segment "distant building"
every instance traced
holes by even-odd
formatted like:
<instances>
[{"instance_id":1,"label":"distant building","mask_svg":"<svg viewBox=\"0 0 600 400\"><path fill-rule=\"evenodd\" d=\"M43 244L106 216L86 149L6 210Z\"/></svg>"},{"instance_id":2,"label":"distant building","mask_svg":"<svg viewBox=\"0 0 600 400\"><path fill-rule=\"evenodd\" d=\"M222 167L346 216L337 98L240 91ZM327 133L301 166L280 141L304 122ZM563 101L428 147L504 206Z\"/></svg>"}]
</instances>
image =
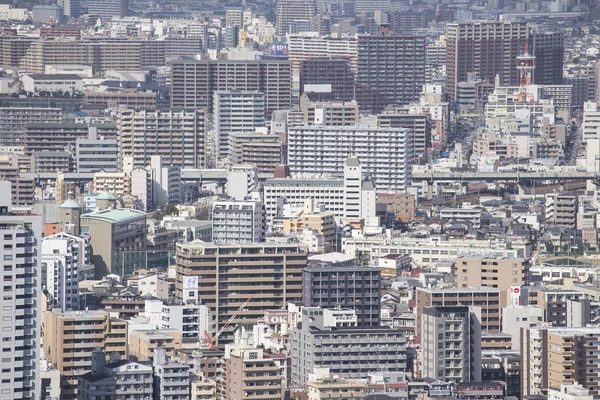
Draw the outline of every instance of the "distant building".
<instances>
[{"instance_id":1,"label":"distant building","mask_svg":"<svg viewBox=\"0 0 600 400\"><path fill-rule=\"evenodd\" d=\"M254 202L247 201L243 202L217 202L213 204L212 214L213 230L213 241L216 243L250 243L263 242L265 235L265 223L264 208L261 202Z\"/></svg>"},{"instance_id":2,"label":"distant building","mask_svg":"<svg viewBox=\"0 0 600 400\"><path fill-rule=\"evenodd\" d=\"M282 37L289 33L294 33L291 29L295 22L305 20L309 20L316 15L316 5L314 0L277 0L275 14L276 12L276 34Z\"/></svg>"},{"instance_id":3,"label":"distant building","mask_svg":"<svg viewBox=\"0 0 600 400\"><path fill-rule=\"evenodd\" d=\"M159 348L155 350L155 355L153 360L154 374L154 399L159 400L185 399L190 398L190 366L187 364L183 364L171 361L167 359L164 349Z\"/></svg>"},{"instance_id":4,"label":"distant building","mask_svg":"<svg viewBox=\"0 0 600 400\"><path fill-rule=\"evenodd\" d=\"M88 6L88 13L98 15L103 21L110 21L113 17L120 18L124 18L127 14L128 0L105 0L97 2L90 2Z\"/></svg>"}]
</instances>

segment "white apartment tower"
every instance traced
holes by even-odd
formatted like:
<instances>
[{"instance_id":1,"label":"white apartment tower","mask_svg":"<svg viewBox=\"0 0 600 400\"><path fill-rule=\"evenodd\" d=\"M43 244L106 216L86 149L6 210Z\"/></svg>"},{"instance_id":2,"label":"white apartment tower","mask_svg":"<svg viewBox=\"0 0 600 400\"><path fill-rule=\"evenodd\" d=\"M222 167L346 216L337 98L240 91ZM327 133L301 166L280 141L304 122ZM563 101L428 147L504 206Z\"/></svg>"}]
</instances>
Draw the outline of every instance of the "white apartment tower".
<instances>
[{"instance_id":1,"label":"white apartment tower","mask_svg":"<svg viewBox=\"0 0 600 400\"><path fill-rule=\"evenodd\" d=\"M42 259L42 289L46 290L51 308L59 308L66 311L79 310L78 282L87 279L93 279L94 275L93 267L90 263L90 245L88 239L64 233L60 233L42 238Z\"/></svg>"},{"instance_id":2,"label":"white apartment tower","mask_svg":"<svg viewBox=\"0 0 600 400\"><path fill-rule=\"evenodd\" d=\"M383 128L364 126L348 127L307 126L309 127L291 127L288 132L288 163L290 170L293 174L312 173L316 171L333 176L343 175L345 162L348 157L357 157L362 165L365 172L370 174L374 184L378 191L389 191L404 192L410 184L411 170L411 163L414 155L413 136L413 130L405 128Z\"/></svg>"},{"instance_id":3,"label":"white apartment tower","mask_svg":"<svg viewBox=\"0 0 600 400\"><path fill-rule=\"evenodd\" d=\"M256 131L256 128L265 126L265 94L261 92L234 90L228 90L224 91L216 91L214 94L213 127L215 131L215 142L217 146L217 153L221 159L229 156L230 141L232 134L247 133L252 133Z\"/></svg>"},{"instance_id":4,"label":"white apartment tower","mask_svg":"<svg viewBox=\"0 0 600 400\"><path fill-rule=\"evenodd\" d=\"M2 379L0 383L0 399L37 399L41 397L40 360L41 297L40 248L42 229L42 221L40 216L11 212L11 182L0 182L0 222L2 245L0 249L0 256L3 261L0 273L3 289L0 313L2 320L2 328L0 335L2 346L2 354L0 358L0 368L2 372Z\"/></svg>"},{"instance_id":5,"label":"white apartment tower","mask_svg":"<svg viewBox=\"0 0 600 400\"><path fill-rule=\"evenodd\" d=\"M263 241L265 236L265 215L263 203L255 201L239 201L237 202L218 202L214 203L212 212L213 230L213 241L216 243L253 243Z\"/></svg>"}]
</instances>

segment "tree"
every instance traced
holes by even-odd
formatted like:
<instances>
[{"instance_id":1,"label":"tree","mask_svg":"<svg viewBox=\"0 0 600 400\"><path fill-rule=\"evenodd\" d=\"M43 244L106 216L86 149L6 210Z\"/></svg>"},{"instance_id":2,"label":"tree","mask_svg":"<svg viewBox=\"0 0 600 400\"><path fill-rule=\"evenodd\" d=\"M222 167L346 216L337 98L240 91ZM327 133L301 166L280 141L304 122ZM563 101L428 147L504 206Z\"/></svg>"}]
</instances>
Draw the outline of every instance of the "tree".
<instances>
[{"instance_id":1,"label":"tree","mask_svg":"<svg viewBox=\"0 0 600 400\"><path fill-rule=\"evenodd\" d=\"M159 221L163 219L163 214L159 211L155 211L157 212L153 213L152 218L153 219L157 220Z\"/></svg>"},{"instance_id":2,"label":"tree","mask_svg":"<svg viewBox=\"0 0 600 400\"><path fill-rule=\"evenodd\" d=\"M164 215L178 215L179 213L179 211L176 205L172 204L168 204L170 205L167 205L164 211Z\"/></svg>"}]
</instances>

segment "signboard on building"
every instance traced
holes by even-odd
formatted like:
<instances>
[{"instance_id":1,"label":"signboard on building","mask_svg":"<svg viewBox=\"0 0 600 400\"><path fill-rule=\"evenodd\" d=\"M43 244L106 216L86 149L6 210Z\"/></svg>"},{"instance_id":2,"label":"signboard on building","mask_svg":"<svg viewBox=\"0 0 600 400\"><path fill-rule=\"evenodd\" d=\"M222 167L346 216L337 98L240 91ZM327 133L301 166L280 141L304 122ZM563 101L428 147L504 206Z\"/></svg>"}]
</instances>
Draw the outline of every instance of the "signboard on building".
<instances>
[{"instance_id":1,"label":"signboard on building","mask_svg":"<svg viewBox=\"0 0 600 400\"><path fill-rule=\"evenodd\" d=\"M271 56L282 57L287 57L288 55L288 44L284 43L285 44L273 44L271 48Z\"/></svg>"},{"instance_id":2,"label":"signboard on building","mask_svg":"<svg viewBox=\"0 0 600 400\"><path fill-rule=\"evenodd\" d=\"M288 323L288 310L264 310L264 320L266 324L273 325L279 325L283 323Z\"/></svg>"},{"instance_id":3,"label":"signboard on building","mask_svg":"<svg viewBox=\"0 0 600 400\"><path fill-rule=\"evenodd\" d=\"M519 287L513 286L509 288L510 292L510 298L509 305L514 306L515 306L521 305L521 288Z\"/></svg>"}]
</instances>

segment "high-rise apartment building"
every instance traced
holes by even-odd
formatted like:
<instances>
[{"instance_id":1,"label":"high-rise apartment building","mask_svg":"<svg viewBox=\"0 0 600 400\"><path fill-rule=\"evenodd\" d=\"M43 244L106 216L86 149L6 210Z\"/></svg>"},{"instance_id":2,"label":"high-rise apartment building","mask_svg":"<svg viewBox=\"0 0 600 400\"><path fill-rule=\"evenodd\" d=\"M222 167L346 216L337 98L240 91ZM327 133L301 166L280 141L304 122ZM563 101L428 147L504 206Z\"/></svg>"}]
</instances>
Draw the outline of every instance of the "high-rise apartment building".
<instances>
[{"instance_id":1,"label":"high-rise apartment building","mask_svg":"<svg viewBox=\"0 0 600 400\"><path fill-rule=\"evenodd\" d=\"M11 191L9 182L0 182L0 220L2 244L0 251L3 263L0 275L3 284L2 307L0 313L3 322L0 334L3 351L0 360L2 379L0 383L0 398L13 399L37 399L42 395L40 373L40 333L42 304L41 303L41 267L40 250L42 230L41 216L11 213Z\"/></svg>"},{"instance_id":2,"label":"high-rise apartment building","mask_svg":"<svg viewBox=\"0 0 600 400\"><path fill-rule=\"evenodd\" d=\"M33 178L28 178L22 177L19 162L19 157L15 155L0 155L0 182L10 182L12 186L5 188L11 191L12 195L12 205L33 205L35 199L34 194L35 184Z\"/></svg>"},{"instance_id":3,"label":"high-rise apartment building","mask_svg":"<svg viewBox=\"0 0 600 400\"><path fill-rule=\"evenodd\" d=\"M116 126L112 123L93 124L89 125L85 123L29 123L25 125L23 146L25 155L31 155L32 152L41 151L63 151L69 146L75 147L77 139L88 139L90 129L95 129L98 135L103 136L108 139L114 139L117 135L117 131Z\"/></svg>"},{"instance_id":4,"label":"high-rise apartment building","mask_svg":"<svg viewBox=\"0 0 600 400\"><path fill-rule=\"evenodd\" d=\"M316 59L324 59L347 60L350 64L351 71L355 73L357 69L357 39L354 37L330 37L298 35L291 35L288 39L288 55L293 71L300 71L300 65L303 60Z\"/></svg>"},{"instance_id":5,"label":"high-rise apartment building","mask_svg":"<svg viewBox=\"0 0 600 400\"><path fill-rule=\"evenodd\" d=\"M357 326L380 326L380 299L379 292L381 284L381 271L377 268L357 266L355 258L336 253L327 254L311 256L309 266L303 270L302 289L302 305L309 307L317 307L334 309L339 308L354 310L357 317ZM336 260L336 256L342 257Z\"/></svg>"},{"instance_id":6,"label":"high-rise apartment building","mask_svg":"<svg viewBox=\"0 0 600 400\"><path fill-rule=\"evenodd\" d=\"M102 171L110 173L119 171L118 140L115 138L108 139L97 135L97 127L91 127L87 138L77 138L75 147L76 153L76 169L78 173L92 173Z\"/></svg>"},{"instance_id":7,"label":"high-rise apartment building","mask_svg":"<svg viewBox=\"0 0 600 400\"><path fill-rule=\"evenodd\" d=\"M318 171L325 174L336 175L341 175L347 158L355 156L359 159L365 172L370 174L375 186L378 191L405 191L409 184L411 173L410 165L413 158L413 137L411 129L399 128L345 127L311 126L307 127L291 127L288 132L288 164L292 173L314 172Z\"/></svg>"},{"instance_id":8,"label":"high-rise apartment building","mask_svg":"<svg viewBox=\"0 0 600 400\"><path fill-rule=\"evenodd\" d=\"M446 30L446 88L448 97L454 101L456 94L456 87L459 82L467 82L470 74L475 74L477 78L492 83L498 74L502 86L517 86L519 82L519 73L516 67L517 63L517 56L521 55L529 39L528 33L529 29L526 22L466 22L464 23L448 23Z\"/></svg>"},{"instance_id":9,"label":"high-rise apartment building","mask_svg":"<svg viewBox=\"0 0 600 400\"><path fill-rule=\"evenodd\" d=\"M276 360L264 353L264 349L260 348L248 348L248 346L238 345L227 345L232 347L224 359L224 376L223 399L232 400L241 400L249 398L282 399L283 390L282 383L286 382L282 378L282 372Z\"/></svg>"},{"instance_id":10,"label":"high-rise apartment building","mask_svg":"<svg viewBox=\"0 0 600 400\"><path fill-rule=\"evenodd\" d=\"M564 38L563 32L531 32L529 38L529 50L535 57L535 67L532 79L533 83L540 85L561 85L563 81Z\"/></svg>"},{"instance_id":11,"label":"high-rise apartment building","mask_svg":"<svg viewBox=\"0 0 600 400\"><path fill-rule=\"evenodd\" d=\"M128 328L127 321L112 317L108 312L100 311L81 311L63 312L57 309L52 311L45 311L43 315L43 349L47 359L61 374L61 399L77 399L77 377L91 371L93 354L98 347L106 354L107 360L118 354L119 359L124 360L128 359L128 348L127 344Z\"/></svg>"},{"instance_id":12,"label":"high-rise apartment building","mask_svg":"<svg viewBox=\"0 0 600 400\"><path fill-rule=\"evenodd\" d=\"M245 306L243 311L219 337L219 345L232 342L234 326L239 323L249 324L254 323L264 315L264 309L284 307L289 302L300 302L302 294L301 284L302 278L302 269L307 265L307 251L304 247L294 244L261 243L245 244L216 244L197 241L186 243L178 243L176 248L177 260L176 297L182 301L192 300L201 301L209 307L215 321L215 331L219 331L227 321L249 297L253 297Z\"/></svg>"},{"instance_id":13,"label":"high-rise apartment building","mask_svg":"<svg viewBox=\"0 0 600 400\"><path fill-rule=\"evenodd\" d=\"M433 307L425 307L421 316L421 332L417 334L421 337L422 351L422 366L421 375L425 377L454 383L463 382L481 382L481 325L476 310L466 306L435 306Z\"/></svg>"},{"instance_id":14,"label":"high-rise apartment building","mask_svg":"<svg viewBox=\"0 0 600 400\"><path fill-rule=\"evenodd\" d=\"M378 116L379 127L408 128L406 129L411 129L413 134L414 154L414 158L425 159L429 159L429 150L432 144L432 122L430 116L423 114L416 114L405 112L384 112Z\"/></svg>"},{"instance_id":15,"label":"high-rise apartment building","mask_svg":"<svg viewBox=\"0 0 600 400\"><path fill-rule=\"evenodd\" d=\"M94 278L94 267L90 263L91 252L89 243L89 239L65 233L59 233L54 235L43 237L41 249L42 281L42 287L46 292L49 308L59 308L63 310L79 310L79 298L78 285L80 281ZM71 203L74 200L66 200Z\"/></svg>"},{"instance_id":16,"label":"high-rise apartment building","mask_svg":"<svg viewBox=\"0 0 600 400\"><path fill-rule=\"evenodd\" d=\"M369 374L384 370L389 373L405 371L406 365L406 338L402 332L385 326L358 327L355 311L344 309L323 309L319 307L303 307L299 326L292 331L292 386L303 386L309 381L309 374L316 373L315 368L328 368L331 375L336 375L343 378L366 379Z\"/></svg>"},{"instance_id":17,"label":"high-rise apartment building","mask_svg":"<svg viewBox=\"0 0 600 400\"><path fill-rule=\"evenodd\" d=\"M182 400L190 398L190 365L176 362L168 359L166 355L165 349L158 348L154 350L154 355L152 364L154 369L154 389L153 398L157 400Z\"/></svg>"},{"instance_id":18,"label":"high-rise apartment building","mask_svg":"<svg viewBox=\"0 0 600 400\"><path fill-rule=\"evenodd\" d=\"M597 350L600 345L600 328L596 327L566 328L521 328L521 396L544 395L548 389L559 390L562 385L571 385L577 383L589 390L591 395L597 396L600 392L600 383L597 378L600 371L600 355Z\"/></svg>"},{"instance_id":19,"label":"high-rise apartment building","mask_svg":"<svg viewBox=\"0 0 600 400\"><path fill-rule=\"evenodd\" d=\"M73 19L77 18L81 15L83 11L82 9L81 0L58 0L57 5L63 7L63 13L65 17L73 18Z\"/></svg>"},{"instance_id":20,"label":"high-rise apartment building","mask_svg":"<svg viewBox=\"0 0 600 400\"><path fill-rule=\"evenodd\" d=\"M308 21L316 15L316 5L314 0L277 0L276 9L276 34L280 36L284 36L289 33L293 33L291 29L296 21Z\"/></svg>"},{"instance_id":21,"label":"high-rise apartment building","mask_svg":"<svg viewBox=\"0 0 600 400\"><path fill-rule=\"evenodd\" d=\"M357 83L375 90L382 96L400 105L405 105L419 100L425 81L426 47L426 38L419 36L395 36L391 35L373 36L364 36L358 36L357 75Z\"/></svg>"},{"instance_id":22,"label":"high-rise apartment building","mask_svg":"<svg viewBox=\"0 0 600 400\"><path fill-rule=\"evenodd\" d=\"M422 332L422 318L425 307L438 306L475 306L481 308L481 329L496 333L500 332L501 325L500 322L500 289L484 287L473 287L471 288L450 288L446 289L436 288L418 288L416 293L417 305L417 327L416 332Z\"/></svg>"},{"instance_id":23,"label":"high-rise apartment building","mask_svg":"<svg viewBox=\"0 0 600 400\"><path fill-rule=\"evenodd\" d=\"M232 141L232 135L240 133L251 133L255 132L256 128L265 126L265 95L261 92L254 92L234 90L227 90L214 92L213 108L213 127L215 131L215 138L214 140L217 145L217 153L222 158L230 157L230 145Z\"/></svg>"},{"instance_id":24,"label":"high-rise apartment building","mask_svg":"<svg viewBox=\"0 0 600 400\"><path fill-rule=\"evenodd\" d=\"M163 161L167 165L174 165L183 168L201 168L205 166L206 160L206 131L207 127L205 110L185 111L162 111L119 109L117 118L118 138L121 157L133 157L133 167L145 167L150 164L151 156L161 156Z\"/></svg>"},{"instance_id":25,"label":"high-rise apartment building","mask_svg":"<svg viewBox=\"0 0 600 400\"><path fill-rule=\"evenodd\" d=\"M128 0L104 0L95 2L93 1L88 3L88 14L93 14L97 15L104 21L110 21L112 17L122 18L126 16L127 12Z\"/></svg>"},{"instance_id":26,"label":"high-rise apartment building","mask_svg":"<svg viewBox=\"0 0 600 400\"><path fill-rule=\"evenodd\" d=\"M6 146L15 146L22 145L25 126L29 123L46 123L53 122L57 123L61 122L62 116L62 110L59 108L38 108L4 107L0 109L0 144Z\"/></svg>"},{"instance_id":27,"label":"high-rise apartment building","mask_svg":"<svg viewBox=\"0 0 600 400\"><path fill-rule=\"evenodd\" d=\"M265 235L265 219L264 208L261 202L255 201L242 201L238 202L215 202L212 209L213 239L214 243L250 243L263 242Z\"/></svg>"},{"instance_id":28,"label":"high-rise apartment building","mask_svg":"<svg viewBox=\"0 0 600 400\"><path fill-rule=\"evenodd\" d=\"M188 110L207 109L209 113L213 112L214 91L231 90L239 90L265 93L265 118L269 119L273 111L291 109L291 80L290 61L281 59L271 60L248 61L234 60L177 60L172 62L172 77L171 108Z\"/></svg>"}]
</instances>

